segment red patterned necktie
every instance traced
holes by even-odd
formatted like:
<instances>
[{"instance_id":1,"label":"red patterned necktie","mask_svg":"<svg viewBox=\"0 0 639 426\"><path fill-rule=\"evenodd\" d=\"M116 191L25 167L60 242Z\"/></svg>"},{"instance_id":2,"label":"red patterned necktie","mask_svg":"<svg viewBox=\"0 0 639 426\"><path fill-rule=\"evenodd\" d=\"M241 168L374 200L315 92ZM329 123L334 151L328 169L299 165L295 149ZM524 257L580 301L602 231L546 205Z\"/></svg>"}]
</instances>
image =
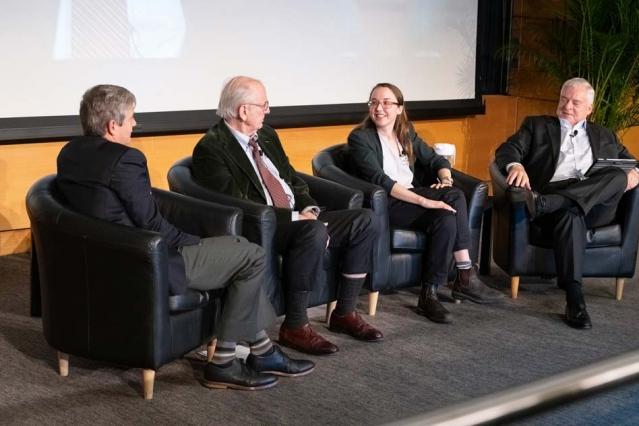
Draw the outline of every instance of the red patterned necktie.
<instances>
[{"instance_id":1,"label":"red patterned necktie","mask_svg":"<svg viewBox=\"0 0 639 426\"><path fill-rule=\"evenodd\" d=\"M251 148L252 155L264 184L271 197L274 206L280 208L285 208L290 209L290 204L289 199L283 187L276 177L269 170L262 157L262 153L257 143L257 134L251 137L249 141L249 145Z\"/></svg>"}]
</instances>

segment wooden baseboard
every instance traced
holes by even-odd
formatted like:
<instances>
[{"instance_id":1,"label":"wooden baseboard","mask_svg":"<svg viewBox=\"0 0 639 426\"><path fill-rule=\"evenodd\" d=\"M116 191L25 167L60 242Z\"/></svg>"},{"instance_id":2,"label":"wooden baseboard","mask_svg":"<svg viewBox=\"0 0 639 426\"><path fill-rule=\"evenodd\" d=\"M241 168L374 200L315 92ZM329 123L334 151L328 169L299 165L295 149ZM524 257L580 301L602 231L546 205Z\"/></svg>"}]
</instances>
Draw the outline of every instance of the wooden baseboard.
<instances>
[{"instance_id":1,"label":"wooden baseboard","mask_svg":"<svg viewBox=\"0 0 639 426\"><path fill-rule=\"evenodd\" d=\"M0 256L13 254L30 252L31 248L31 234L30 229L20 229L16 230L0 231Z\"/></svg>"}]
</instances>

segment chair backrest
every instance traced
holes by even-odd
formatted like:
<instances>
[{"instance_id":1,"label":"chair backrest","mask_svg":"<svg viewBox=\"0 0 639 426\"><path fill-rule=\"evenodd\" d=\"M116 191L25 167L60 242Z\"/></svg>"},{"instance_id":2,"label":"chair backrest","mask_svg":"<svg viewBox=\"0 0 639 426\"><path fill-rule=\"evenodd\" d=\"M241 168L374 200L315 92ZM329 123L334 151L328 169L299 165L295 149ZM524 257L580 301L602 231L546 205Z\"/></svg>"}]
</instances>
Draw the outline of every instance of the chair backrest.
<instances>
[{"instance_id":1,"label":"chair backrest","mask_svg":"<svg viewBox=\"0 0 639 426\"><path fill-rule=\"evenodd\" d=\"M325 167L334 166L351 175L355 175L353 167L351 162L349 149L347 144L342 143L331 146L324 149L315 155L312 160L312 165L315 175L322 176L319 174L315 173Z\"/></svg>"}]
</instances>

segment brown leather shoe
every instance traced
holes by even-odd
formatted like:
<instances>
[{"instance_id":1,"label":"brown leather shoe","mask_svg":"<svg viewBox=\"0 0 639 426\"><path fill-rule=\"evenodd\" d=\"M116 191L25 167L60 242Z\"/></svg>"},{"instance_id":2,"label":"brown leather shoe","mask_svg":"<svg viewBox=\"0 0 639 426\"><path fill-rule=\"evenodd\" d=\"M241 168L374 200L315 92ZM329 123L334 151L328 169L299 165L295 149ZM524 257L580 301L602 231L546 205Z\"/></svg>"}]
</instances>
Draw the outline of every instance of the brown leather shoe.
<instances>
[{"instance_id":1,"label":"brown leather shoe","mask_svg":"<svg viewBox=\"0 0 639 426\"><path fill-rule=\"evenodd\" d=\"M334 353L338 351L338 347L314 331L307 322L304 326L294 329L290 329L284 324L280 327L279 336L279 342L280 344L297 350L306 353L316 355L325 355Z\"/></svg>"},{"instance_id":2,"label":"brown leather shoe","mask_svg":"<svg viewBox=\"0 0 639 426\"><path fill-rule=\"evenodd\" d=\"M363 320L359 314L355 311L345 315L338 315L334 310L331 316L329 329L332 331L345 333L357 339L370 342L375 342L383 340L383 334L378 330Z\"/></svg>"}]
</instances>

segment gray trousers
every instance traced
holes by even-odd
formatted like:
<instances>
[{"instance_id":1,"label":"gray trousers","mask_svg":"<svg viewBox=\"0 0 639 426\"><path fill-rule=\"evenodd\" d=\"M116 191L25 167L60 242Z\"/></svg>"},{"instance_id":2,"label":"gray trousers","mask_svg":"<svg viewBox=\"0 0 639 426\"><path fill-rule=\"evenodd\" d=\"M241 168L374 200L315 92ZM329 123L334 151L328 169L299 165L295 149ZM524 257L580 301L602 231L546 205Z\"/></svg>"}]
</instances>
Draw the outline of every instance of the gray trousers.
<instances>
[{"instance_id":1,"label":"gray trousers","mask_svg":"<svg viewBox=\"0 0 639 426\"><path fill-rule=\"evenodd\" d=\"M180 252L184 260L186 276L189 288L200 290L225 289L222 312L215 329L216 337L220 340L232 342L243 341L253 342L258 333L272 324L275 319L275 313L263 287L265 262L263 249L259 246L249 242L244 237L230 236L203 238L199 245L181 247Z\"/></svg>"}]
</instances>

